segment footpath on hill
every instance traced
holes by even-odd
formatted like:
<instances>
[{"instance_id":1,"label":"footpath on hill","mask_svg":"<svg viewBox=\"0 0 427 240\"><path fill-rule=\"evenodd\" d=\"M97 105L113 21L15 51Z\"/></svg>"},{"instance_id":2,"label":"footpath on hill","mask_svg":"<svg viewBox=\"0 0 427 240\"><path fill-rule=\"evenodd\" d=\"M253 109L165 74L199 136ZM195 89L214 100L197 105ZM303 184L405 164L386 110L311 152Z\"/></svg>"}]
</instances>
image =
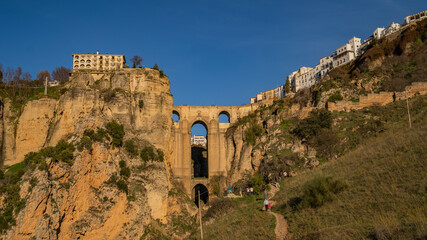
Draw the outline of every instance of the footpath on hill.
<instances>
[{"instance_id":1,"label":"footpath on hill","mask_svg":"<svg viewBox=\"0 0 427 240\"><path fill-rule=\"evenodd\" d=\"M287 229L288 227L287 222L284 217L284 216L280 214L275 212L269 211L268 213L272 214L276 219L276 225L275 229L276 239L281 240L285 239L288 233ZM269 192L269 199L272 199L275 195L280 189L281 188L276 188L276 187L270 184L271 188L271 189ZM271 200L269 200L269 204L270 204L272 208L272 210L275 205L275 201Z\"/></svg>"}]
</instances>

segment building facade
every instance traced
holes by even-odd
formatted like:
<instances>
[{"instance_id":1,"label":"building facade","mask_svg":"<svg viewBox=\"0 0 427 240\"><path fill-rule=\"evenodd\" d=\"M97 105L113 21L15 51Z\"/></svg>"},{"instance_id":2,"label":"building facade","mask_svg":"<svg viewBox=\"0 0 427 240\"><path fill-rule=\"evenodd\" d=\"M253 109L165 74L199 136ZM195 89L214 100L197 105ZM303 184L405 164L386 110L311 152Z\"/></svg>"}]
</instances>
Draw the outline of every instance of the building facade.
<instances>
[{"instance_id":1,"label":"building facade","mask_svg":"<svg viewBox=\"0 0 427 240\"><path fill-rule=\"evenodd\" d=\"M346 64L353 60L358 56L359 56L361 44L361 39L356 37L354 37L349 40L349 42L342 46L338 48L337 49L333 54L333 67L338 67L342 65Z\"/></svg>"},{"instance_id":2,"label":"building facade","mask_svg":"<svg viewBox=\"0 0 427 240\"><path fill-rule=\"evenodd\" d=\"M427 10L425 10L425 11L405 17L405 23L408 24L414 22L419 21L425 18L427 18Z\"/></svg>"},{"instance_id":3,"label":"building facade","mask_svg":"<svg viewBox=\"0 0 427 240\"><path fill-rule=\"evenodd\" d=\"M315 71L313 68L309 67L301 67L300 69L292 73L288 76L291 84L291 87L292 91L297 92L298 90L312 86L316 82Z\"/></svg>"},{"instance_id":4,"label":"building facade","mask_svg":"<svg viewBox=\"0 0 427 240\"><path fill-rule=\"evenodd\" d=\"M124 55L120 55L100 54L99 54L98 50L96 54L73 54L73 71L86 70L94 70L101 71L116 70L124 68L126 61Z\"/></svg>"},{"instance_id":5,"label":"building facade","mask_svg":"<svg viewBox=\"0 0 427 240\"><path fill-rule=\"evenodd\" d=\"M207 140L205 136L201 135L194 135L192 136L191 137L191 145L198 145L206 147L207 145Z\"/></svg>"},{"instance_id":6,"label":"building facade","mask_svg":"<svg viewBox=\"0 0 427 240\"><path fill-rule=\"evenodd\" d=\"M258 93L256 97L251 97L250 100L251 104L268 100L276 100L285 97L286 94L284 85L282 85L276 88L259 93Z\"/></svg>"}]
</instances>

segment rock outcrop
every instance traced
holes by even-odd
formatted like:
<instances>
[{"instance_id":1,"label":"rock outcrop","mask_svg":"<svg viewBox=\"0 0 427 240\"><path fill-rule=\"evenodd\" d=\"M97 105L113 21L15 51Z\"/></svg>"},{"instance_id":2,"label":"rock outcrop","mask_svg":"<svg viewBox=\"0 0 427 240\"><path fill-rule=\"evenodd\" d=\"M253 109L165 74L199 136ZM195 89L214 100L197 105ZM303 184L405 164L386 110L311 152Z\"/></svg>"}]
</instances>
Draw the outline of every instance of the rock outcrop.
<instances>
[{"instance_id":1,"label":"rock outcrop","mask_svg":"<svg viewBox=\"0 0 427 240\"><path fill-rule=\"evenodd\" d=\"M30 152L37 152L41 149L55 146L64 139L75 146L82 144L85 130L93 130L102 129L113 120L122 125L125 133L124 140L131 140L137 149L150 148L158 157L158 161L143 161L138 153L133 155L122 147L117 147L108 140L93 141L90 148L82 148L74 150L72 164L50 158L46 158L46 168L39 167L27 169L20 182L20 197L25 200L25 206L16 216L16 225L4 234L5 239L112 239L135 239L146 233L148 226L155 220L165 223L171 222L171 216L185 209L186 214L194 215L194 206L173 182L170 166L173 142L171 138L172 114L173 99L170 93L168 77L160 75L159 71L148 69L125 69L108 73L73 73L70 81L66 86L67 91L57 100L45 98L28 102L17 120L13 121L9 102L5 98L2 113L2 155L5 166L23 161L26 154ZM172 189L175 194L170 196Z\"/></svg>"}]
</instances>

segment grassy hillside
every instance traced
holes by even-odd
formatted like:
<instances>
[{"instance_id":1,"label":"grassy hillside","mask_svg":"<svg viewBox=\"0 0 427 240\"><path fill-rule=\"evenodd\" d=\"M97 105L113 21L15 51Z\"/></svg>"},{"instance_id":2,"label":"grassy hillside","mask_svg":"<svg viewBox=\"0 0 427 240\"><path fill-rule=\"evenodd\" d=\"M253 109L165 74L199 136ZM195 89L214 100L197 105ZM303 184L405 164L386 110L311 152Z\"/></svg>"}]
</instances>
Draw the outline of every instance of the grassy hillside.
<instances>
[{"instance_id":1,"label":"grassy hillside","mask_svg":"<svg viewBox=\"0 0 427 240\"><path fill-rule=\"evenodd\" d=\"M217 214L207 212L204 216L205 225L203 226L204 234L204 239L222 239L227 240L231 239L235 240L242 239L275 239L274 226L275 228L275 217L261 210L263 207L263 200L260 196L258 201L255 196L250 196L245 198L229 200L230 203L219 202L210 208ZM187 239L200 239L200 229L190 235ZM208 215L213 217L209 220ZM211 220L215 217L215 221Z\"/></svg>"},{"instance_id":2,"label":"grassy hillside","mask_svg":"<svg viewBox=\"0 0 427 240\"><path fill-rule=\"evenodd\" d=\"M282 182L282 189L275 197L280 207L275 210L282 213L288 221L291 234L294 239L425 239L427 235L427 119L427 99L425 95L411 100L411 105L417 103L417 107L413 109L413 126L410 130L406 121L391 121L390 118L399 118L399 114L395 113L388 114L390 123L386 124L384 131L375 133L376 137L362 139L361 144L338 159L332 160L313 170L308 170L293 178L288 178ZM383 109L399 108L405 102L396 102ZM349 130L342 126L344 134L348 134ZM342 118L351 114L340 113ZM326 181L324 177L328 177L330 181ZM360 130L355 129L355 134ZM382 113L387 115L386 110Z\"/></svg>"}]
</instances>

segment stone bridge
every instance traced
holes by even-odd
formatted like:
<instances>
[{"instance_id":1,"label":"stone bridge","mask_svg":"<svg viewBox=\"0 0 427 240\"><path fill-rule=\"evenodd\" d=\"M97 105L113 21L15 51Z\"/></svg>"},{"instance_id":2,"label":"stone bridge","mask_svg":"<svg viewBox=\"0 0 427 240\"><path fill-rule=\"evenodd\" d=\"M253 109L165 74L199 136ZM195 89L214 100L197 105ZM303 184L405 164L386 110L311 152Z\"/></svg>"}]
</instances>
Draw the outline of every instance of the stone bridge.
<instances>
[{"instance_id":1,"label":"stone bridge","mask_svg":"<svg viewBox=\"0 0 427 240\"><path fill-rule=\"evenodd\" d=\"M261 106L258 104L234 106L173 106L173 114L178 115L179 121L175 122L173 128L175 144L174 149L174 159L172 168L176 177L178 177L183 183L187 194L191 194L193 199L196 199L196 193L195 189L197 186L202 187L206 192L209 187L209 178L216 175L222 175L226 176L228 170L226 161L227 157L226 134L227 129L240 118L244 117ZM196 124L201 124L206 127L207 135L207 153L208 171L207 178L195 178L193 172L191 137L191 128ZM219 122L219 116L223 114L228 116L229 122L225 123Z\"/></svg>"}]
</instances>

